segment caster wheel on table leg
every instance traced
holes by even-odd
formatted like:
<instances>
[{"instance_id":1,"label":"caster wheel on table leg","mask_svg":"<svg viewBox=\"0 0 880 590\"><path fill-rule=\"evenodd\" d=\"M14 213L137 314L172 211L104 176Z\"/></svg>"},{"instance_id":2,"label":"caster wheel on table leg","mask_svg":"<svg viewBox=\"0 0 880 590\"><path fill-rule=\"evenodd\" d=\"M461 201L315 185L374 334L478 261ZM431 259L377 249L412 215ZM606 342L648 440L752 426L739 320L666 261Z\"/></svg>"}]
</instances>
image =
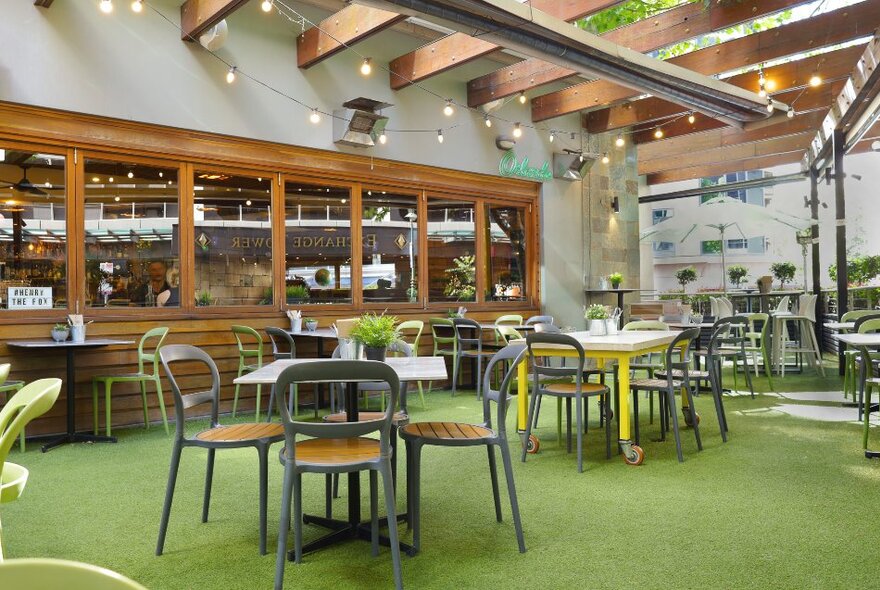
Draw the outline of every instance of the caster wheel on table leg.
<instances>
[{"instance_id":1,"label":"caster wheel on table leg","mask_svg":"<svg viewBox=\"0 0 880 590\"><path fill-rule=\"evenodd\" d=\"M687 409L685 409L684 416L685 423L687 427L693 427L693 425L690 413ZM696 414L697 425L700 425L701 418L699 414Z\"/></svg>"},{"instance_id":2,"label":"caster wheel on table leg","mask_svg":"<svg viewBox=\"0 0 880 590\"><path fill-rule=\"evenodd\" d=\"M527 443L527 454L535 454L539 452L540 446L540 442L537 436L531 434L528 439L526 445Z\"/></svg>"},{"instance_id":3,"label":"caster wheel on table leg","mask_svg":"<svg viewBox=\"0 0 880 590\"><path fill-rule=\"evenodd\" d=\"M645 454L642 448L637 445L632 445L629 450L624 453L624 459L625 463L629 465L633 465L637 466L642 464L645 458Z\"/></svg>"}]
</instances>

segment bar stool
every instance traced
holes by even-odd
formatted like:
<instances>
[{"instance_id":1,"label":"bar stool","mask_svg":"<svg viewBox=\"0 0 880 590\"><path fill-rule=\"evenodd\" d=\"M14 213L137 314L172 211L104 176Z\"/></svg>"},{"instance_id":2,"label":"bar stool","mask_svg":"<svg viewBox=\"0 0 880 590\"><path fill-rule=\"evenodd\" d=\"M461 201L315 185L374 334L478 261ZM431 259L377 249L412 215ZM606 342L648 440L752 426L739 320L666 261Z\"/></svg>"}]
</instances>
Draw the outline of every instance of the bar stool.
<instances>
[{"instance_id":1,"label":"bar stool","mask_svg":"<svg viewBox=\"0 0 880 590\"><path fill-rule=\"evenodd\" d=\"M796 355L806 355L811 365L824 377L825 375L821 354L814 330L816 320L815 313L815 305L817 297L815 294L805 294L800 297L798 314L794 315L787 315L783 314L773 317L776 324L775 329L781 323L782 334L775 330L773 339L776 346L776 358L779 365L780 374L784 377L785 373L785 358L787 354L792 353ZM793 347L787 346L785 334L785 325L789 322L796 322L799 334L799 340Z\"/></svg>"}]
</instances>

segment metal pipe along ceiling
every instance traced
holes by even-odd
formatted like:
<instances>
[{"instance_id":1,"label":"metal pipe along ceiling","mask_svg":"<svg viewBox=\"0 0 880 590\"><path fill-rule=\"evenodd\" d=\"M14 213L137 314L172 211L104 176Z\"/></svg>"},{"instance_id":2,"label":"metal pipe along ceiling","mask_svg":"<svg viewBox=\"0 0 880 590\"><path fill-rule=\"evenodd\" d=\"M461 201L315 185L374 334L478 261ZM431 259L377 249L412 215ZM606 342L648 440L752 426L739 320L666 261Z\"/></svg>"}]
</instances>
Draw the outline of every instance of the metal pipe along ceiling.
<instances>
[{"instance_id":1,"label":"metal pipe along ceiling","mask_svg":"<svg viewBox=\"0 0 880 590\"><path fill-rule=\"evenodd\" d=\"M511 0L355 0L360 3L413 16L418 15L495 44L590 76L604 79L690 108L738 127L750 122L766 119L770 114L767 109L767 100L756 94L672 64L652 58L576 28L570 24ZM786 105L774 101L776 109L787 110Z\"/></svg>"}]
</instances>

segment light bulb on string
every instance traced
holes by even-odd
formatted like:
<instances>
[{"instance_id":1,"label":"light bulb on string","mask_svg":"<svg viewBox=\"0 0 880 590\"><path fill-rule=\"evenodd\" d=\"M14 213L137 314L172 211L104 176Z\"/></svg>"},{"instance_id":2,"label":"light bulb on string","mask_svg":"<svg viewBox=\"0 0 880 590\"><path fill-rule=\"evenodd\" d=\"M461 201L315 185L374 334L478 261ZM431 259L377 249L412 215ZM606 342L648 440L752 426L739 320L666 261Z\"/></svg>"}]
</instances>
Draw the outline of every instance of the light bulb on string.
<instances>
[{"instance_id":1,"label":"light bulb on string","mask_svg":"<svg viewBox=\"0 0 880 590\"><path fill-rule=\"evenodd\" d=\"M437 138L438 142L442 144L444 140L444 135L443 137L442 129L438 129L437 134Z\"/></svg>"},{"instance_id":2,"label":"light bulb on string","mask_svg":"<svg viewBox=\"0 0 880 590\"><path fill-rule=\"evenodd\" d=\"M518 99L520 103L521 104L525 104L527 100L527 98L524 92L524 91L519 93Z\"/></svg>"},{"instance_id":3,"label":"light bulb on string","mask_svg":"<svg viewBox=\"0 0 880 590\"><path fill-rule=\"evenodd\" d=\"M131 10L136 13L141 13L143 9L143 1L141 0L134 0L131 4Z\"/></svg>"},{"instance_id":4,"label":"light bulb on string","mask_svg":"<svg viewBox=\"0 0 880 590\"><path fill-rule=\"evenodd\" d=\"M365 57L360 67L360 73L365 76L371 75L372 69L371 62L371 58Z\"/></svg>"},{"instance_id":5,"label":"light bulb on string","mask_svg":"<svg viewBox=\"0 0 880 590\"><path fill-rule=\"evenodd\" d=\"M453 115L454 111L453 105L451 99L448 99L444 107L443 111L444 115L448 117Z\"/></svg>"},{"instance_id":6,"label":"light bulb on string","mask_svg":"<svg viewBox=\"0 0 880 590\"><path fill-rule=\"evenodd\" d=\"M688 121L690 124L694 124L696 120L695 116L693 113L688 116Z\"/></svg>"},{"instance_id":7,"label":"light bulb on string","mask_svg":"<svg viewBox=\"0 0 880 590\"><path fill-rule=\"evenodd\" d=\"M762 97L767 97L766 84L766 80L764 74L763 67L759 71L759 90L758 94Z\"/></svg>"},{"instance_id":8,"label":"light bulb on string","mask_svg":"<svg viewBox=\"0 0 880 590\"><path fill-rule=\"evenodd\" d=\"M385 145L387 142L387 136L384 131L382 132L381 132L378 138L380 144Z\"/></svg>"},{"instance_id":9,"label":"light bulb on string","mask_svg":"<svg viewBox=\"0 0 880 590\"><path fill-rule=\"evenodd\" d=\"M654 134L655 139L659 139L663 138L664 134L661 128L657 128Z\"/></svg>"},{"instance_id":10,"label":"light bulb on string","mask_svg":"<svg viewBox=\"0 0 880 590\"><path fill-rule=\"evenodd\" d=\"M245 201L245 205L247 206L251 206L252 205L252 201L249 199Z\"/></svg>"},{"instance_id":11,"label":"light bulb on string","mask_svg":"<svg viewBox=\"0 0 880 590\"><path fill-rule=\"evenodd\" d=\"M549 140L551 143L554 142L556 134L555 130L550 132Z\"/></svg>"},{"instance_id":12,"label":"light bulb on string","mask_svg":"<svg viewBox=\"0 0 880 590\"><path fill-rule=\"evenodd\" d=\"M793 108L789 108L789 109L786 116L788 117L786 118L792 119L794 118L796 114L794 109Z\"/></svg>"},{"instance_id":13,"label":"light bulb on string","mask_svg":"<svg viewBox=\"0 0 880 590\"><path fill-rule=\"evenodd\" d=\"M607 165L610 161L610 159L607 153L608 152L604 153L601 162L602 160L602 163Z\"/></svg>"},{"instance_id":14,"label":"light bulb on string","mask_svg":"<svg viewBox=\"0 0 880 590\"><path fill-rule=\"evenodd\" d=\"M772 101L773 100L769 101L766 108L769 113L773 113L775 109L775 107Z\"/></svg>"},{"instance_id":15,"label":"light bulb on string","mask_svg":"<svg viewBox=\"0 0 880 590\"><path fill-rule=\"evenodd\" d=\"M271 0L263 0L261 4L261 8L263 12L267 12L267 13L271 11L273 7L273 1Z\"/></svg>"},{"instance_id":16,"label":"light bulb on string","mask_svg":"<svg viewBox=\"0 0 880 590\"><path fill-rule=\"evenodd\" d=\"M226 79L227 83L231 84L235 81L236 77L236 70L237 70L236 66L231 66L228 71L226 75Z\"/></svg>"},{"instance_id":17,"label":"light bulb on string","mask_svg":"<svg viewBox=\"0 0 880 590\"><path fill-rule=\"evenodd\" d=\"M114 201L116 202L120 202L121 199L120 196L116 196L115 198L114 196Z\"/></svg>"},{"instance_id":18,"label":"light bulb on string","mask_svg":"<svg viewBox=\"0 0 880 590\"><path fill-rule=\"evenodd\" d=\"M101 0L99 4L99 8L104 14L109 14L113 11L113 7L112 0Z\"/></svg>"},{"instance_id":19,"label":"light bulb on string","mask_svg":"<svg viewBox=\"0 0 880 590\"><path fill-rule=\"evenodd\" d=\"M311 123L316 124L320 123L321 119L320 113L318 112L317 108L313 108L311 113L309 119Z\"/></svg>"},{"instance_id":20,"label":"light bulb on string","mask_svg":"<svg viewBox=\"0 0 880 590\"><path fill-rule=\"evenodd\" d=\"M822 84L822 78L817 74L813 74L810 79L808 84L812 87L817 87Z\"/></svg>"},{"instance_id":21,"label":"light bulb on string","mask_svg":"<svg viewBox=\"0 0 880 590\"><path fill-rule=\"evenodd\" d=\"M135 176L134 175L133 171L129 170L127 174L127 176L130 180L131 179Z\"/></svg>"},{"instance_id":22,"label":"light bulb on string","mask_svg":"<svg viewBox=\"0 0 880 590\"><path fill-rule=\"evenodd\" d=\"M492 122L488 114L486 114L484 118L485 125L487 128L491 128L492 126Z\"/></svg>"},{"instance_id":23,"label":"light bulb on string","mask_svg":"<svg viewBox=\"0 0 880 590\"><path fill-rule=\"evenodd\" d=\"M615 145L619 148L623 148L625 144L625 140L622 134L618 134L618 135L615 141Z\"/></svg>"},{"instance_id":24,"label":"light bulb on string","mask_svg":"<svg viewBox=\"0 0 880 590\"><path fill-rule=\"evenodd\" d=\"M522 132L521 125L518 121L515 125L512 133L514 138L519 138L522 136Z\"/></svg>"}]
</instances>

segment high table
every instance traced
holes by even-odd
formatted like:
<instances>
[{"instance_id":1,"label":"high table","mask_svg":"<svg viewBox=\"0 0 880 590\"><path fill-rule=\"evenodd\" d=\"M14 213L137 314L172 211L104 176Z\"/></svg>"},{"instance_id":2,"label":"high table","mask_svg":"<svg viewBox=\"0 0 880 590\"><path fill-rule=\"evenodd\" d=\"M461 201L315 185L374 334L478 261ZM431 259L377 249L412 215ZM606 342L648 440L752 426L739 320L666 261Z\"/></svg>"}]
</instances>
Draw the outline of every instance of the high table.
<instances>
[{"instance_id":1,"label":"high table","mask_svg":"<svg viewBox=\"0 0 880 590\"><path fill-rule=\"evenodd\" d=\"M866 333L862 334L837 334L836 337L838 341L850 346L862 349L867 353L867 347L880 347L880 333ZM870 399L865 399L865 409L863 413L864 425L864 443L867 448L867 437L870 411L878 409L877 404L873 405L870 403ZM880 451L872 451L865 449L865 458L876 458L880 457ZM868 366L871 366L869 361Z\"/></svg>"},{"instance_id":2,"label":"high table","mask_svg":"<svg viewBox=\"0 0 880 590\"><path fill-rule=\"evenodd\" d=\"M586 331L567 333L584 347L585 357L599 360L601 369L605 361L618 361L618 378L616 384L618 403L617 409L619 420L619 444L623 450L625 463L635 465L641 464L644 458L644 451L631 440L629 375L631 359L653 352L664 352L679 333L674 331L623 331L616 335L592 336ZM518 429L522 434L526 429L528 398L528 363L523 362L518 365ZM576 352L570 348L553 345L544 345L532 351L535 356L577 356ZM510 344L526 344L525 339L512 340ZM683 396L682 405L686 413L688 401ZM529 440L522 443L529 444Z\"/></svg>"},{"instance_id":3,"label":"high table","mask_svg":"<svg viewBox=\"0 0 880 590\"><path fill-rule=\"evenodd\" d=\"M316 516L304 515L303 521L329 528L332 532L304 546L303 552L309 552L336 543L352 539L371 540L371 522L361 522L360 472L348 473L348 520L344 521ZM440 357L388 357L385 362L394 369L402 383L417 381L442 381L448 378L444 359ZM233 380L235 384L274 384L283 370L290 366L301 363L315 362L315 359L293 359L274 361L253 372ZM357 391L357 382L347 382L345 404L348 421L358 422ZM415 555L415 550L407 544L400 543L401 549L411 556ZM402 387L400 402L403 412L406 408L405 392L406 388ZM338 379L323 381L323 383L340 383ZM294 560L294 554L292 550L288 554L288 560ZM326 362L338 362L340 359L322 359ZM389 539L380 537L383 544L388 545Z\"/></svg>"},{"instance_id":4,"label":"high table","mask_svg":"<svg viewBox=\"0 0 880 590\"><path fill-rule=\"evenodd\" d=\"M637 289L625 289L618 288L616 289L586 289L584 294L591 295L616 294L617 298L617 306L622 312L624 308L624 295L628 293L639 292L643 290ZM619 322L623 322L623 313L621 313Z\"/></svg>"},{"instance_id":5,"label":"high table","mask_svg":"<svg viewBox=\"0 0 880 590\"><path fill-rule=\"evenodd\" d=\"M132 344L134 341L98 338L93 338L80 342L65 341L59 342L50 339L9 341L5 344L10 347L25 350L64 350L66 354L66 391L67 429L64 435L49 442L41 447L42 453L61 445L78 442L116 442L116 437L100 436L76 432L75 417L75 354L77 350L110 346Z\"/></svg>"}]
</instances>

